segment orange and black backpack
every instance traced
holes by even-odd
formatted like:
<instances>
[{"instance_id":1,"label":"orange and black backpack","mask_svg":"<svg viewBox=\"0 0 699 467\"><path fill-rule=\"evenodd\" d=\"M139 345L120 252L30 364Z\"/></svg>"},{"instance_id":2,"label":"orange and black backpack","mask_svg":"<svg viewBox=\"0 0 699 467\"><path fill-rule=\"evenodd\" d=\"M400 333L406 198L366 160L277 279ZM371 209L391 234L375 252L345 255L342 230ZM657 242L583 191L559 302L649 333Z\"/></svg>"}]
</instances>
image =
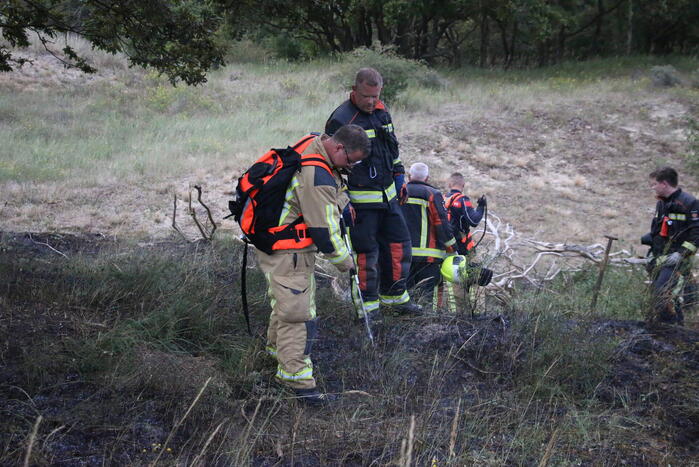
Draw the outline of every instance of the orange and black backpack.
<instances>
[{"instance_id":1,"label":"orange and black backpack","mask_svg":"<svg viewBox=\"0 0 699 467\"><path fill-rule=\"evenodd\" d=\"M294 145L285 149L272 149L259 159L239 178L236 190L236 199L228 202L231 214L239 224L247 240L260 250L270 255L277 250L296 249L305 248L313 244L302 216L290 224L282 226L278 225L285 199L287 189L294 175L304 166L313 165L321 167L330 172L332 171L325 159L316 154L300 155L311 144L318 135L309 134Z\"/></svg>"}]
</instances>

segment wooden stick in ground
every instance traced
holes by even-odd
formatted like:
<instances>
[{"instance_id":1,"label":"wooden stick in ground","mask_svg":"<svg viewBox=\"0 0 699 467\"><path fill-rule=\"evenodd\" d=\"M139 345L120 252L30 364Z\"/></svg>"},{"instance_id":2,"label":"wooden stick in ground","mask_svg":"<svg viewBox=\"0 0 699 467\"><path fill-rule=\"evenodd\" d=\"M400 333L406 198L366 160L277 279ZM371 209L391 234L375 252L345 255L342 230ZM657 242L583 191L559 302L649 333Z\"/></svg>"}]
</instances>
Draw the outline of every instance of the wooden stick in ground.
<instances>
[{"instance_id":1,"label":"wooden stick in ground","mask_svg":"<svg viewBox=\"0 0 699 467\"><path fill-rule=\"evenodd\" d=\"M593 297L590 309L590 312L594 312L596 307L599 292L602 282L603 278L609 259L609 255L613 241L618 239L615 237L606 235L608 242L605 251L604 257L602 262L600 265L600 269L596 284L593 290Z\"/></svg>"}]
</instances>

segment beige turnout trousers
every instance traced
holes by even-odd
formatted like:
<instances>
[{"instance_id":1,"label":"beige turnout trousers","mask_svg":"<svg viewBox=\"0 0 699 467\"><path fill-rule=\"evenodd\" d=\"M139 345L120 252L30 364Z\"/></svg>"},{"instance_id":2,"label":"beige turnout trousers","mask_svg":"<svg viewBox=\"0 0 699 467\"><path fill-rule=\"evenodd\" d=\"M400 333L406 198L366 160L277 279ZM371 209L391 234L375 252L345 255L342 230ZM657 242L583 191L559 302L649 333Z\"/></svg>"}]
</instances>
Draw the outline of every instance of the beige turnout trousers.
<instances>
[{"instance_id":1,"label":"beige turnout trousers","mask_svg":"<svg viewBox=\"0 0 699 467\"><path fill-rule=\"evenodd\" d=\"M315 305L315 282L313 274L315 261L315 252L287 250L268 255L261 251L257 252L259 264L267 279L272 308L267 335L267 352L276 357L278 362L276 377L282 382L295 389L306 389L315 388L316 384L313 374L313 366L310 356L313 343L317 336L317 325Z\"/></svg>"}]
</instances>

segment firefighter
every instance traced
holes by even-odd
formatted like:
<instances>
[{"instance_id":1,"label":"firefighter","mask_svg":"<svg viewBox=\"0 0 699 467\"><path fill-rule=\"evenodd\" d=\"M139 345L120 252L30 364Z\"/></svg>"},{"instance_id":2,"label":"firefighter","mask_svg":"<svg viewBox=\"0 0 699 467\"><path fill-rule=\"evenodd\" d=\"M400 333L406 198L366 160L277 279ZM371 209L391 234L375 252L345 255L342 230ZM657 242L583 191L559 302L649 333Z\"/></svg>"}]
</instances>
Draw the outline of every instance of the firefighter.
<instances>
[{"instance_id":1,"label":"firefighter","mask_svg":"<svg viewBox=\"0 0 699 467\"><path fill-rule=\"evenodd\" d=\"M351 204L348 209L354 221L349 227L352 246L356 254L360 288L366 312L371 320L380 320L379 305L401 314L416 314L421 312L421 307L412 302L406 289L406 280L409 272L411 257L411 244L409 232L399 205L407 200L407 189L404 178L404 168L399 156L398 144L390 114L379 98L383 84L382 76L373 68L363 68L358 71L348 100L335 109L326 123L325 132L332 136L340 126L351 123L363 127L371 142L371 154L353 169L347 180ZM363 318L363 311L358 311L359 319Z\"/></svg>"},{"instance_id":2,"label":"firefighter","mask_svg":"<svg viewBox=\"0 0 699 467\"><path fill-rule=\"evenodd\" d=\"M448 186L450 191L445 203L454 234L457 241L456 249L460 255L474 254L474 244L470 230L471 227L476 227L483 217L487 204L485 196L481 196L477 201L477 207L475 210L468 196L462 193L465 186L465 180L462 174L457 172L452 174L448 180Z\"/></svg>"},{"instance_id":3,"label":"firefighter","mask_svg":"<svg viewBox=\"0 0 699 467\"><path fill-rule=\"evenodd\" d=\"M340 226L340 213L348 202L343 181L339 172L351 169L368 155L370 147L365 131L357 125L347 125L338 129L333 136L324 135L312 139L311 143L297 149L303 155L312 154L323 158L328 164L302 166L288 186L279 225L288 225L301 218L307 229L299 237L302 241L307 238L313 240L290 249L285 245L275 246L273 255L258 251L258 262L268 281L272 309L267 334L267 352L278 360L277 379L295 390L301 400L313 405L318 405L327 401L326 395L319 392L313 374L313 366L310 356L313 343L316 338L318 325L316 316L314 268L316 251L320 251L341 271L348 271L356 266L343 238Z\"/></svg>"},{"instance_id":4,"label":"firefighter","mask_svg":"<svg viewBox=\"0 0 699 467\"><path fill-rule=\"evenodd\" d=\"M440 305L442 277L440 271L442 260L449 254L454 254L455 241L444 205L444 200L440 191L428 183L429 175L429 169L426 164L418 162L413 164L409 169L408 202L402 206L412 241L412 260L407 283L409 288L415 287L421 294L425 302L431 302L434 310ZM456 312L453 292L449 287L448 292L448 307L451 311Z\"/></svg>"},{"instance_id":5,"label":"firefighter","mask_svg":"<svg viewBox=\"0 0 699 467\"><path fill-rule=\"evenodd\" d=\"M678 187L678 172L669 166L654 171L649 175L650 187L658 198L650 232L641 241L650 245L652 258L649 264L652 282L652 321L682 324L684 320L682 308L682 292L691 275L692 259L699 245L699 203L695 197Z\"/></svg>"}]
</instances>

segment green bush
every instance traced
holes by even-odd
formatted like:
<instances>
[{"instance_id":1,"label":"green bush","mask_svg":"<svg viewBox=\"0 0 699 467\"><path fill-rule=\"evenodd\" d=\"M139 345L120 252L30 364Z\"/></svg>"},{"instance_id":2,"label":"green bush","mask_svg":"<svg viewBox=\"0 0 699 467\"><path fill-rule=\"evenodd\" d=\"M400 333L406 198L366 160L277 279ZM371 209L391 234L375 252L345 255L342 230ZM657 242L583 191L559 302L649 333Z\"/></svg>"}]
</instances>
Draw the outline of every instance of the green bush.
<instances>
[{"instance_id":1,"label":"green bush","mask_svg":"<svg viewBox=\"0 0 699 467\"><path fill-rule=\"evenodd\" d=\"M343 85L353 84L355 74L358 69L364 67L371 67L380 72L384 80L384 86L381 97L386 103L393 104L400 100L400 95L411 86L423 87L431 89L439 89L446 86L446 82L438 73L419 61L402 58L395 54L391 49L370 48L358 48L351 52L342 55L339 62L340 72L337 77L341 80Z\"/></svg>"}]
</instances>

